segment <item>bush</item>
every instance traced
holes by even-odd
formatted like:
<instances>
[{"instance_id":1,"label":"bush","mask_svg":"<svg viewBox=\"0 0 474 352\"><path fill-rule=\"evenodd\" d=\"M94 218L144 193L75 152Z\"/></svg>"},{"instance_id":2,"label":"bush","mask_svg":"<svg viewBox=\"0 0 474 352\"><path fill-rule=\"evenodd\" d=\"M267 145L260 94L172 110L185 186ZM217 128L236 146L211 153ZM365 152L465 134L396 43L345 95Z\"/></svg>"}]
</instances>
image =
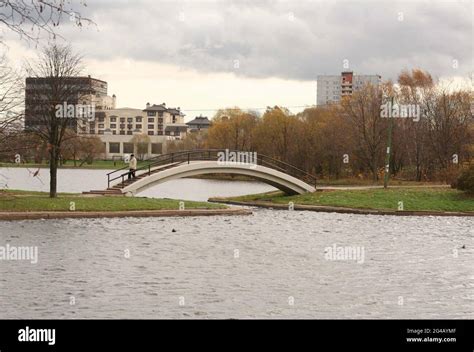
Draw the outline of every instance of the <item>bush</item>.
<instances>
[{"instance_id":1,"label":"bush","mask_svg":"<svg viewBox=\"0 0 474 352\"><path fill-rule=\"evenodd\" d=\"M462 171L456 181L452 186L457 189L464 191L470 194L474 194L474 164L468 168Z\"/></svg>"}]
</instances>

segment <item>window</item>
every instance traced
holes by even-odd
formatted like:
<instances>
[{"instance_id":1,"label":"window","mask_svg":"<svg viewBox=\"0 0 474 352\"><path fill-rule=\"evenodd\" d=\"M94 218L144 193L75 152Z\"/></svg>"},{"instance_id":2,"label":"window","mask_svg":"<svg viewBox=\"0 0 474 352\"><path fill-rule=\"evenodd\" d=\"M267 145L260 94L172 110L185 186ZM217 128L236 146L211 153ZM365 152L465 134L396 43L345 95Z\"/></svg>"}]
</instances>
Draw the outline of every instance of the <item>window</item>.
<instances>
[{"instance_id":1,"label":"window","mask_svg":"<svg viewBox=\"0 0 474 352\"><path fill-rule=\"evenodd\" d=\"M142 129L142 124L136 124L136 129Z\"/></svg>"},{"instance_id":2,"label":"window","mask_svg":"<svg viewBox=\"0 0 474 352\"><path fill-rule=\"evenodd\" d=\"M154 118L148 118L148 123L154 123Z\"/></svg>"},{"instance_id":3,"label":"window","mask_svg":"<svg viewBox=\"0 0 474 352\"><path fill-rule=\"evenodd\" d=\"M98 127L100 128L104 128L104 124L99 124Z\"/></svg>"},{"instance_id":4,"label":"window","mask_svg":"<svg viewBox=\"0 0 474 352\"><path fill-rule=\"evenodd\" d=\"M148 129L154 129L154 125L148 125Z\"/></svg>"},{"instance_id":5,"label":"window","mask_svg":"<svg viewBox=\"0 0 474 352\"><path fill-rule=\"evenodd\" d=\"M116 129L116 126L118 125L114 124L110 124L110 128L112 129Z\"/></svg>"},{"instance_id":6,"label":"window","mask_svg":"<svg viewBox=\"0 0 474 352\"><path fill-rule=\"evenodd\" d=\"M160 136L164 135L163 134L163 131L158 131L157 135L158 134Z\"/></svg>"},{"instance_id":7,"label":"window","mask_svg":"<svg viewBox=\"0 0 474 352\"><path fill-rule=\"evenodd\" d=\"M163 115L163 112L159 112L158 115L160 117L164 116Z\"/></svg>"},{"instance_id":8,"label":"window","mask_svg":"<svg viewBox=\"0 0 474 352\"><path fill-rule=\"evenodd\" d=\"M120 153L120 143L111 143L113 142L109 143L109 153Z\"/></svg>"},{"instance_id":9,"label":"window","mask_svg":"<svg viewBox=\"0 0 474 352\"><path fill-rule=\"evenodd\" d=\"M112 132L113 135L116 135L116 131L114 129Z\"/></svg>"},{"instance_id":10,"label":"window","mask_svg":"<svg viewBox=\"0 0 474 352\"><path fill-rule=\"evenodd\" d=\"M127 135L132 135L132 131L127 131Z\"/></svg>"},{"instance_id":11,"label":"window","mask_svg":"<svg viewBox=\"0 0 474 352\"><path fill-rule=\"evenodd\" d=\"M120 118L120 122L125 122L125 118Z\"/></svg>"},{"instance_id":12,"label":"window","mask_svg":"<svg viewBox=\"0 0 474 352\"><path fill-rule=\"evenodd\" d=\"M136 122L139 123L143 122L142 121L142 117L138 117L137 115L136 120Z\"/></svg>"},{"instance_id":13,"label":"window","mask_svg":"<svg viewBox=\"0 0 474 352\"><path fill-rule=\"evenodd\" d=\"M125 128L125 124L120 124L120 129L124 129Z\"/></svg>"},{"instance_id":14,"label":"window","mask_svg":"<svg viewBox=\"0 0 474 352\"><path fill-rule=\"evenodd\" d=\"M163 129L163 125L158 125L158 129L161 130Z\"/></svg>"},{"instance_id":15,"label":"window","mask_svg":"<svg viewBox=\"0 0 474 352\"><path fill-rule=\"evenodd\" d=\"M133 122L133 118L127 118L127 122Z\"/></svg>"},{"instance_id":16,"label":"window","mask_svg":"<svg viewBox=\"0 0 474 352\"><path fill-rule=\"evenodd\" d=\"M156 116L156 113L153 111L148 111L147 114L147 116Z\"/></svg>"},{"instance_id":17,"label":"window","mask_svg":"<svg viewBox=\"0 0 474 352\"><path fill-rule=\"evenodd\" d=\"M151 153L154 154L162 154L162 143L152 143L152 148Z\"/></svg>"},{"instance_id":18,"label":"window","mask_svg":"<svg viewBox=\"0 0 474 352\"><path fill-rule=\"evenodd\" d=\"M120 135L125 135L125 131L123 130L121 130L120 133Z\"/></svg>"},{"instance_id":19,"label":"window","mask_svg":"<svg viewBox=\"0 0 474 352\"><path fill-rule=\"evenodd\" d=\"M91 134L95 134L95 130L93 129L92 129L88 132Z\"/></svg>"},{"instance_id":20,"label":"window","mask_svg":"<svg viewBox=\"0 0 474 352\"><path fill-rule=\"evenodd\" d=\"M148 131L148 135L154 135L154 132L152 131Z\"/></svg>"},{"instance_id":21,"label":"window","mask_svg":"<svg viewBox=\"0 0 474 352\"><path fill-rule=\"evenodd\" d=\"M163 118L158 118L158 123L161 124L163 123Z\"/></svg>"},{"instance_id":22,"label":"window","mask_svg":"<svg viewBox=\"0 0 474 352\"><path fill-rule=\"evenodd\" d=\"M100 122L104 122L105 118L104 120L104 117L99 117L98 121Z\"/></svg>"},{"instance_id":23,"label":"window","mask_svg":"<svg viewBox=\"0 0 474 352\"><path fill-rule=\"evenodd\" d=\"M127 127L128 129L132 129L133 127L133 125L132 124L128 124Z\"/></svg>"},{"instance_id":24,"label":"window","mask_svg":"<svg viewBox=\"0 0 474 352\"><path fill-rule=\"evenodd\" d=\"M110 120L110 122L116 122L117 118L116 120L116 117L111 117Z\"/></svg>"},{"instance_id":25,"label":"window","mask_svg":"<svg viewBox=\"0 0 474 352\"><path fill-rule=\"evenodd\" d=\"M174 114L172 118L172 123L176 123L176 117Z\"/></svg>"},{"instance_id":26,"label":"window","mask_svg":"<svg viewBox=\"0 0 474 352\"><path fill-rule=\"evenodd\" d=\"M103 135L104 134L104 130L99 130L98 133L99 135Z\"/></svg>"},{"instance_id":27,"label":"window","mask_svg":"<svg viewBox=\"0 0 474 352\"><path fill-rule=\"evenodd\" d=\"M123 143L123 153L130 153L130 154L134 152L134 144L132 143Z\"/></svg>"},{"instance_id":28,"label":"window","mask_svg":"<svg viewBox=\"0 0 474 352\"><path fill-rule=\"evenodd\" d=\"M171 136L170 132L171 131L167 131L166 130L165 135L169 136L170 134Z\"/></svg>"}]
</instances>

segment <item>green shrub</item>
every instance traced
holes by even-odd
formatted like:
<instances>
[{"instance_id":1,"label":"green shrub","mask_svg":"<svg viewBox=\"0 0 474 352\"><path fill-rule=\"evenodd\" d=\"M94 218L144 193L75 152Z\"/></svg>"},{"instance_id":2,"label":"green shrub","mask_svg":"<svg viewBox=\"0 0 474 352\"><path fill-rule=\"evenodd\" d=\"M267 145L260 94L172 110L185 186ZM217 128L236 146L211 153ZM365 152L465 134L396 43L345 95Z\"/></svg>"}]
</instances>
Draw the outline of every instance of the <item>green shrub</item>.
<instances>
[{"instance_id":1,"label":"green shrub","mask_svg":"<svg viewBox=\"0 0 474 352\"><path fill-rule=\"evenodd\" d=\"M472 194L474 194L474 164L468 168L462 171L458 178L453 186L458 189L466 192Z\"/></svg>"}]
</instances>

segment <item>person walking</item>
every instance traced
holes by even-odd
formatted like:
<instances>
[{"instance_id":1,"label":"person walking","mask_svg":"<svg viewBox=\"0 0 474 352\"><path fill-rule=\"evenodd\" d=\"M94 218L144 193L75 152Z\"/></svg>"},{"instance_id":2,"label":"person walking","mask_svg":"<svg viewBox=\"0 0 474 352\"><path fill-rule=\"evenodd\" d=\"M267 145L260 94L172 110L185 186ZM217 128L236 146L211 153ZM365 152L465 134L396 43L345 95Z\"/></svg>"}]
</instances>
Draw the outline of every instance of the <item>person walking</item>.
<instances>
[{"instance_id":1,"label":"person walking","mask_svg":"<svg viewBox=\"0 0 474 352\"><path fill-rule=\"evenodd\" d=\"M134 178L136 177L135 173L137 168L137 160L134 155L135 154L131 154L129 162L129 172L128 177L129 181L132 177Z\"/></svg>"}]
</instances>

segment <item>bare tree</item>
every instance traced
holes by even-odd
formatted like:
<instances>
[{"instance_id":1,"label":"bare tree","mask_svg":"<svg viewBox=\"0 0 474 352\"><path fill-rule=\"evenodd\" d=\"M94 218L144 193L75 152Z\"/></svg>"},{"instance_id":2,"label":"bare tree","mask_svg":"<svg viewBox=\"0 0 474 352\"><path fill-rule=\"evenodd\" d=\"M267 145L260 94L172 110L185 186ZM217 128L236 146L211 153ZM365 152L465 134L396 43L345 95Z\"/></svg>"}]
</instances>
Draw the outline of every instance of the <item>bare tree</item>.
<instances>
[{"instance_id":1,"label":"bare tree","mask_svg":"<svg viewBox=\"0 0 474 352\"><path fill-rule=\"evenodd\" d=\"M150 138L148 135L144 134L137 134L131 139L131 143L133 143L135 147L136 145L136 150L137 156L139 160L143 160L145 159L147 154L148 154L148 146L150 142Z\"/></svg>"},{"instance_id":2,"label":"bare tree","mask_svg":"<svg viewBox=\"0 0 474 352\"><path fill-rule=\"evenodd\" d=\"M23 130L21 125L23 96L22 91L23 86L19 75L14 69L10 67L5 56L0 56L0 154L4 155L6 154L10 156L20 152L19 150L13 150L10 140Z\"/></svg>"},{"instance_id":3,"label":"bare tree","mask_svg":"<svg viewBox=\"0 0 474 352\"><path fill-rule=\"evenodd\" d=\"M25 128L35 133L48 144L50 174L50 197L57 197L57 171L62 145L68 138L66 132L69 129L77 130L78 124L83 121L78 117L77 111L72 115L65 111L58 113L63 105L74 110L81 104L87 103L91 93L79 78L82 70L81 57L73 52L70 46L63 46L54 44L45 48L34 63L29 65L28 70L29 77L26 86Z\"/></svg>"},{"instance_id":4,"label":"bare tree","mask_svg":"<svg viewBox=\"0 0 474 352\"><path fill-rule=\"evenodd\" d=\"M357 156L371 172L375 182L378 178L378 171L381 161L383 149L386 145L386 135L387 121L381 117L380 110L382 103L382 90L375 86L367 85L359 91L343 100L342 105L342 109L351 122L356 143L356 148L355 152Z\"/></svg>"},{"instance_id":5,"label":"bare tree","mask_svg":"<svg viewBox=\"0 0 474 352\"><path fill-rule=\"evenodd\" d=\"M85 24L94 24L91 20L82 16L80 12L74 9L76 8L74 0L0 0L0 28L4 27L13 32L18 34L24 39L28 41L37 41L43 32L54 38L56 37L56 28L66 19L74 23L76 26L81 27ZM84 0L81 0L79 4L84 7L87 6ZM0 43L2 42L0 37Z\"/></svg>"}]
</instances>

